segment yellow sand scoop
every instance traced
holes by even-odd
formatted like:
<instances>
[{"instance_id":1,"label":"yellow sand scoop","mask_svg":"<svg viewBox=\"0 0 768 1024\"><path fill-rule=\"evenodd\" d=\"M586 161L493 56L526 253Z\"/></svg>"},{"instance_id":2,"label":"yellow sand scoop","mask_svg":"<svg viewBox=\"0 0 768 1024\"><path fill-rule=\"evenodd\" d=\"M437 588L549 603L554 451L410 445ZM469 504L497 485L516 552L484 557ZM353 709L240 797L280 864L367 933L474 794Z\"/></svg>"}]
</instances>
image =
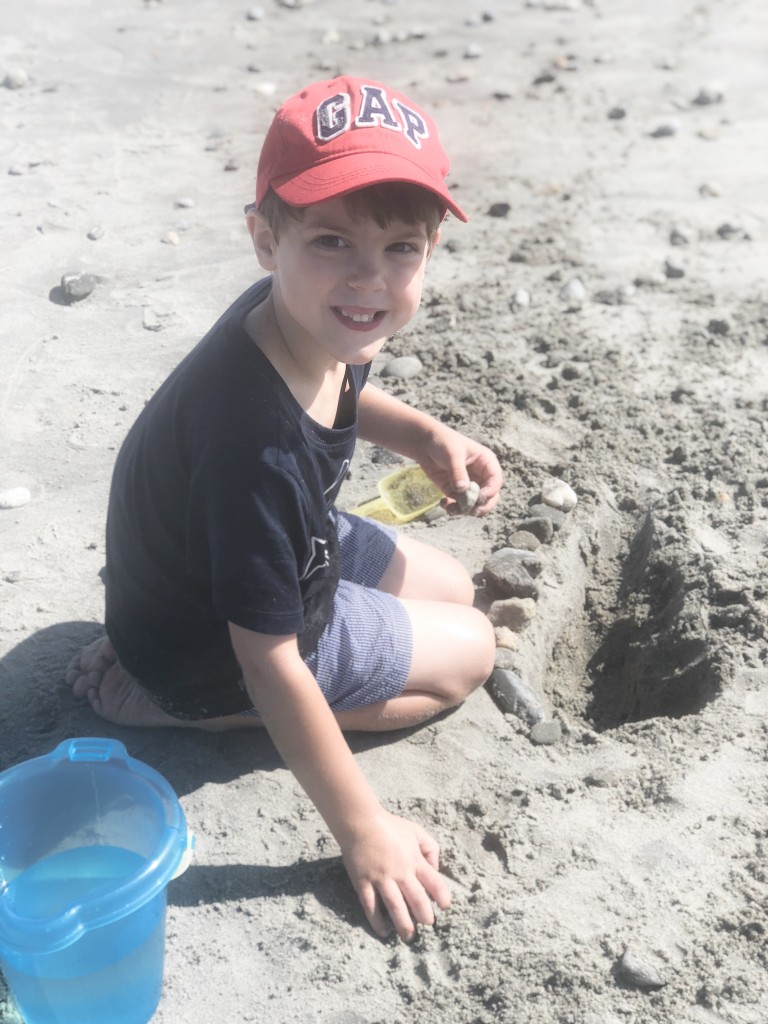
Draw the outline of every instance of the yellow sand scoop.
<instances>
[{"instance_id":1,"label":"yellow sand scoop","mask_svg":"<svg viewBox=\"0 0 768 1024\"><path fill-rule=\"evenodd\" d=\"M412 521L438 505L444 496L442 491L428 478L419 465L412 465L396 471L382 478L377 484L380 497L364 503L352 510L354 514L366 516L393 525L403 524Z\"/></svg>"}]
</instances>

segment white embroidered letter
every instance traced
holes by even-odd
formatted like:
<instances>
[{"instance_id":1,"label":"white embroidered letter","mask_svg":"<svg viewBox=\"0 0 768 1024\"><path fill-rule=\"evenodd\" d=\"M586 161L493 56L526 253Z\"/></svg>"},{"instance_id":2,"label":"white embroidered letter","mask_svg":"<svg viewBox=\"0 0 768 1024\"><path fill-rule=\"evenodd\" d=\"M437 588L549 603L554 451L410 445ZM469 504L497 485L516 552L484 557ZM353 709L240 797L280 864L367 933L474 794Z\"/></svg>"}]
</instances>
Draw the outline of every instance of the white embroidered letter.
<instances>
[{"instance_id":1,"label":"white embroidered letter","mask_svg":"<svg viewBox=\"0 0 768 1024\"><path fill-rule=\"evenodd\" d=\"M360 127L372 127L378 125L399 132L403 130L388 104L386 94L383 89L372 85L361 85L362 99L360 111L354 123Z\"/></svg>"},{"instance_id":2,"label":"white embroidered letter","mask_svg":"<svg viewBox=\"0 0 768 1024\"><path fill-rule=\"evenodd\" d=\"M421 140L429 138L429 131L423 119L418 113L396 99L395 102L401 113L404 124L405 135L416 149L421 149Z\"/></svg>"},{"instance_id":3,"label":"white embroidered letter","mask_svg":"<svg viewBox=\"0 0 768 1024\"><path fill-rule=\"evenodd\" d=\"M316 138L318 142L327 142L342 134L350 128L350 98L348 94L339 93L323 101L316 110Z\"/></svg>"}]
</instances>

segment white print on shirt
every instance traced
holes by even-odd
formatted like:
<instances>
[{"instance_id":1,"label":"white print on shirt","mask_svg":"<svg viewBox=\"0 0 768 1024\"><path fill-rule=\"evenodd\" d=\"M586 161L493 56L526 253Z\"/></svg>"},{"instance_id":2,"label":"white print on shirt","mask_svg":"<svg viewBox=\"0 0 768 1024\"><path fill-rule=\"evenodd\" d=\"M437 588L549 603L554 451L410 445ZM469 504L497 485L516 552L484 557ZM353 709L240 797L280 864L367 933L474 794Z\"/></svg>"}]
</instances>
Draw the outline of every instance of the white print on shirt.
<instances>
[{"instance_id":1,"label":"white print on shirt","mask_svg":"<svg viewBox=\"0 0 768 1024\"><path fill-rule=\"evenodd\" d=\"M317 571L329 567L330 563L328 555L328 545L327 540L313 536L311 540L312 542L312 553L304 570L299 578L302 581L306 580Z\"/></svg>"},{"instance_id":2,"label":"white print on shirt","mask_svg":"<svg viewBox=\"0 0 768 1024\"><path fill-rule=\"evenodd\" d=\"M325 489L324 496L327 496L334 491L344 478L348 470L350 463L350 459L345 459L342 464L337 476L329 487Z\"/></svg>"}]
</instances>

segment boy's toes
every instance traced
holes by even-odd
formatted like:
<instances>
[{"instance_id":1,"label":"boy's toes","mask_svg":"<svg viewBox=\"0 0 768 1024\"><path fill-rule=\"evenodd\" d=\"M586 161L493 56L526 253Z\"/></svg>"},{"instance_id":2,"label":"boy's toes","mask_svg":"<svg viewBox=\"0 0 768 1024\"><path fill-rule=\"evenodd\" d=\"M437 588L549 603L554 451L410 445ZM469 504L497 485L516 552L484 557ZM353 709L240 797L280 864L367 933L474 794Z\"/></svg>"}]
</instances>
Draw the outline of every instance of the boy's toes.
<instances>
[{"instance_id":1,"label":"boy's toes","mask_svg":"<svg viewBox=\"0 0 768 1024\"><path fill-rule=\"evenodd\" d=\"M102 673L93 671L85 673L80 672L70 681L67 676L67 681L71 687L73 696L77 699L82 699L89 697L89 693L92 689L98 691L103 675Z\"/></svg>"}]
</instances>

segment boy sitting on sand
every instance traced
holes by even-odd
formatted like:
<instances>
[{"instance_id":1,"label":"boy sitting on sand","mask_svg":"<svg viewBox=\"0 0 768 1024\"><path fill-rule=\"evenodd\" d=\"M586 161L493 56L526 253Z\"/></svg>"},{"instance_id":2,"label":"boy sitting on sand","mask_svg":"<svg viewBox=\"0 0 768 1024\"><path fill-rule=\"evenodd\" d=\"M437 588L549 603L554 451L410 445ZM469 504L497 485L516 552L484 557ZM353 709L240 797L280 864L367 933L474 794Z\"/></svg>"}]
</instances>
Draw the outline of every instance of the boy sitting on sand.
<instances>
[{"instance_id":1,"label":"boy sitting on sand","mask_svg":"<svg viewBox=\"0 0 768 1024\"><path fill-rule=\"evenodd\" d=\"M497 501L502 475L493 452L366 382L371 361L389 338L409 321L419 306L425 269L447 210L467 221L444 184L449 165L431 120L410 99L384 86L360 79L341 78L309 86L283 104L267 133L259 163L255 204L247 208L247 223L259 262L270 275L247 290L178 366L145 407L125 440L115 466L107 517L106 637L83 649L66 672L74 693L104 718L121 725L194 727L217 730L263 725L339 843L345 865L372 928L382 936L388 932L387 914L401 938L412 938L415 925L434 923L432 904L449 905L448 885L438 871L438 845L419 825L386 812L361 774L341 730L387 730L416 725L461 702L486 680L493 666L494 634L486 617L474 607L471 577L454 558L373 521L336 511L335 502L359 436L417 461L451 500L475 481L481 487L476 514L487 513Z\"/></svg>"}]
</instances>

